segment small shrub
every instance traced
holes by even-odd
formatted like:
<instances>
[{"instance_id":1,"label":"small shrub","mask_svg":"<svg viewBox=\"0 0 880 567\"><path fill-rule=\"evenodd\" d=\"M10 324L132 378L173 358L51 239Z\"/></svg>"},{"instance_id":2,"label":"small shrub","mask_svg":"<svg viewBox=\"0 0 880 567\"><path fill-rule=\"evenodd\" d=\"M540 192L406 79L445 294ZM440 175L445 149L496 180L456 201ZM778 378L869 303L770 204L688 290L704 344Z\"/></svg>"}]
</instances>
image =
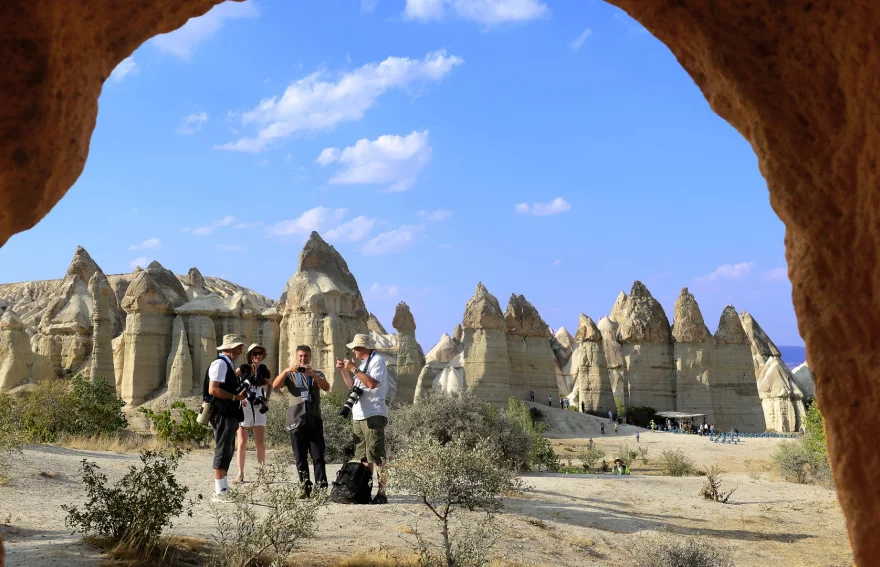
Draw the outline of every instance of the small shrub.
<instances>
[{"instance_id":1,"label":"small shrub","mask_svg":"<svg viewBox=\"0 0 880 567\"><path fill-rule=\"evenodd\" d=\"M200 425L197 421L198 413L186 407L182 401L176 401L171 405L171 409L166 409L157 413L148 408L140 408L138 411L150 419L157 432L157 438L176 445L186 445L191 444L201 447L207 447L212 437L212 432L209 427ZM179 420L174 419L171 411L178 410Z\"/></svg>"},{"instance_id":2,"label":"small shrub","mask_svg":"<svg viewBox=\"0 0 880 567\"><path fill-rule=\"evenodd\" d=\"M266 438L267 445L272 448L290 448L290 439L289 432L287 428L287 413L288 403L277 400L280 396L274 394L267 413Z\"/></svg>"},{"instance_id":3,"label":"small shrub","mask_svg":"<svg viewBox=\"0 0 880 567\"><path fill-rule=\"evenodd\" d=\"M625 443L618 446L615 458L617 459L621 459L626 466L630 467L635 459L639 456L639 452L629 444Z\"/></svg>"},{"instance_id":4,"label":"small shrub","mask_svg":"<svg viewBox=\"0 0 880 567\"><path fill-rule=\"evenodd\" d=\"M829 465L826 457L820 457L810 450L807 444L802 440L781 443L774 452L773 461L778 471L786 481L802 484L819 484L833 489L834 484Z\"/></svg>"},{"instance_id":5,"label":"small shrub","mask_svg":"<svg viewBox=\"0 0 880 567\"><path fill-rule=\"evenodd\" d=\"M69 434L89 436L118 431L128 426L128 421L122 410L126 403L116 396L115 386L108 383L104 376L100 375L91 381L84 379L80 374L73 378L71 385L72 411L71 422L64 432Z\"/></svg>"},{"instance_id":6,"label":"small shrub","mask_svg":"<svg viewBox=\"0 0 880 567\"><path fill-rule=\"evenodd\" d=\"M587 469L591 469L595 464L597 462L605 456L605 452L595 446L593 439L589 439L587 446L577 455Z\"/></svg>"},{"instance_id":7,"label":"small shrub","mask_svg":"<svg viewBox=\"0 0 880 567\"><path fill-rule=\"evenodd\" d=\"M107 538L114 542L122 543L139 550L149 549L155 545L164 529L173 527L172 520L185 512L191 517L192 502L186 498L188 488L178 483L174 475L183 452L175 450L168 454L147 451L140 454L142 467L130 466L128 472L112 487L107 487L107 479L96 463L83 460L82 482L86 485L87 501L82 507L63 505L62 509L67 513L65 524L76 532Z\"/></svg>"},{"instance_id":8,"label":"small shrub","mask_svg":"<svg viewBox=\"0 0 880 567\"><path fill-rule=\"evenodd\" d=\"M266 565L284 565L287 558L302 545L304 539L314 537L317 530L317 514L320 507L327 502L323 491L314 491L310 499L300 499L301 488L299 484L289 482L290 475L283 461L277 460L259 469L256 480L233 492L234 506L231 514L224 514L225 506L213 507L217 532L215 537L219 550L215 558L216 564L222 567L252 567Z\"/></svg>"},{"instance_id":9,"label":"small shrub","mask_svg":"<svg viewBox=\"0 0 880 567\"><path fill-rule=\"evenodd\" d=\"M660 535L643 539L630 539L631 545L624 549L630 558L630 564L634 567L735 567L727 551L714 545L708 541L695 538L678 538L668 535Z\"/></svg>"},{"instance_id":10,"label":"small shrub","mask_svg":"<svg viewBox=\"0 0 880 567\"><path fill-rule=\"evenodd\" d=\"M640 446L638 448L637 446L638 455L643 464L647 464L648 462L647 456L649 451L648 447Z\"/></svg>"},{"instance_id":11,"label":"small shrub","mask_svg":"<svg viewBox=\"0 0 880 567\"><path fill-rule=\"evenodd\" d=\"M611 468L607 461L604 458L601 462L600 468L600 472L605 473L610 472Z\"/></svg>"},{"instance_id":12,"label":"small shrub","mask_svg":"<svg viewBox=\"0 0 880 567\"><path fill-rule=\"evenodd\" d=\"M445 558L445 565L484 565L488 546L487 531L492 515L503 507L502 494L519 494L523 489L522 482L514 476L514 471L497 465L502 456L497 447L485 439L473 444L469 438L457 437L445 443L427 435L419 435L408 444L406 449L386 466L391 488L417 496L439 521L443 545L440 557ZM487 522L475 530L466 529L457 536L450 533L449 522L457 509L486 512ZM419 552L428 564L438 564L433 559L438 557L424 540L420 539L418 543Z\"/></svg>"},{"instance_id":13,"label":"small shrub","mask_svg":"<svg viewBox=\"0 0 880 567\"><path fill-rule=\"evenodd\" d=\"M693 461L682 450L665 450L661 452L660 468L663 475L680 477L681 476L697 476L698 472Z\"/></svg>"},{"instance_id":14,"label":"small shrub","mask_svg":"<svg viewBox=\"0 0 880 567\"><path fill-rule=\"evenodd\" d=\"M26 443L27 439L18 422L15 416L17 415L16 400L11 396L4 394L0 394L0 482L6 479L4 471L5 467L4 457L10 453L16 453L20 451L22 445Z\"/></svg>"},{"instance_id":15,"label":"small shrub","mask_svg":"<svg viewBox=\"0 0 880 567\"><path fill-rule=\"evenodd\" d=\"M521 401L511 397L508 401L507 417L522 428L528 436L530 441L530 448L528 466L542 467L549 471L555 471L559 469L559 462L558 457L549 441L543 434L545 428L544 424L536 421L531 410Z\"/></svg>"},{"instance_id":16,"label":"small shrub","mask_svg":"<svg viewBox=\"0 0 880 567\"><path fill-rule=\"evenodd\" d=\"M723 470L715 464L709 468L705 470L706 481L701 489L700 493L705 499L723 503L727 503L730 497L735 491L737 487L725 492L721 489Z\"/></svg>"},{"instance_id":17,"label":"small shrub","mask_svg":"<svg viewBox=\"0 0 880 567\"><path fill-rule=\"evenodd\" d=\"M326 450L324 459L329 463L343 463L353 459L356 442L352 429L351 418L338 415L345 401L347 394L331 391L321 393L321 409Z\"/></svg>"},{"instance_id":18,"label":"small shrub","mask_svg":"<svg viewBox=\"0 0 880 567\"><path fill-rule=\"evenodd\" d=\"M544 439L537 432L531 433L525 428L534 425L527 408L512 416L469 393L450 395L432 392L417 404L404 404L392 410L389 416L389 424L386 430L386 444L390 460L403 453L412 441L423 434L445 444L456 438L472 447L485 440L498 449L501 463L505 466L520 469L527 467L539 459L552 460L550 443L541 444L538 438ZM329 428L325 421L325 436ZM344 431L350 431L349 425Z\"/></svg>"}]
</instances>

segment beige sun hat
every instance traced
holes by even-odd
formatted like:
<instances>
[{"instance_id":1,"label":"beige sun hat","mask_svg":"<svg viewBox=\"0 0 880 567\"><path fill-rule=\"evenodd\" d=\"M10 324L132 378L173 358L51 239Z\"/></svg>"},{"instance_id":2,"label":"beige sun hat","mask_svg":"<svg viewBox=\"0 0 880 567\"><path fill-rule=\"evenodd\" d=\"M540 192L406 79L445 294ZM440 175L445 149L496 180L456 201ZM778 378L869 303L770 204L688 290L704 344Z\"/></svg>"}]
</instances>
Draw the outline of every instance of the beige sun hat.
<instances>
[{"instance_id":1,"label":"beige sun hat","mask_svg":"<svg viewBox=\"0 0 880 567\"><path fill-rule=\"evenodd\" d=\"M216 350L219 351L225 351L232 350L238 347L244 347L247 345L241 340L240 336L232 334L223 336L223 344L219 345Z\"/></svg>"},{"instance_id":2,"label":"beige sun hat","mask_svg":"<svg viewBox=\"0 0 880 567\"><path fill-rule=\"evenodd\" d=\"M346 347L350 349L357 347L373 350L375 350L376 346L374 342L368 334L356 334L352 342L347 344Z\"/></svg>"},{"instance_id":3,"label":"beige sun hat","mask_svg":"<svg viewBox=\"0 0 880 567\"><path fill-rule=\"evenodd\" d=\"M247 349L246 354L246 359L250 360L251 352L257 349L261 349L266 356L268 350L262 345L258 343L252 343Z\"/></svg>"}]
</instances>

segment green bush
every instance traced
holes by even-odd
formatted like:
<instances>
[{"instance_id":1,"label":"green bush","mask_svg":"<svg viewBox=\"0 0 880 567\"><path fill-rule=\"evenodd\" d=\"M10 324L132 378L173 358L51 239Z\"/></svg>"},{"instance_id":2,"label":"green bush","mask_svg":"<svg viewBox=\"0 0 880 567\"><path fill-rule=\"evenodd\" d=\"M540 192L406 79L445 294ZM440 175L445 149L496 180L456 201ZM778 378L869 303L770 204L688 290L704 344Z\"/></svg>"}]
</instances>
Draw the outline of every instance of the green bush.
<instances>
[{"instance_id":1,"label":"green bush","mask_svg":"<svg viewBox=\"0 0 880 567\"><path fill-rule=\"evenodd\" d=\"M533 467L544 468L549 471L555 471L560 468L558 457L548 439L542 435L546 425L535 421L534 414L524 402L511 397L508 401L507 417L525 431L530 441L528 465Z\"/></svg>"},{"instance_id":2,"label":"green bush","mask_svg":"<svg viewBox=\"0 0 880 567\"><path fill-rule=\"evenodd\" d=\"M655 535L650 537L634 539L624 550L629 557L632 567L735 567L727 551L706 540L694 538L678 538L668 535Z\"/></svg>"},{"instance_id":3,"label":"green bush","mask_svg":"<svg viewBox=\"0 0 880 567\"><path fill-rule=\"evenodd\" d=\"M278 397L283 397L276 393L273 396L266 415L267 420L266 431L266 441L268 446L272 448L290 448L290 438L287 426L286 417L288 405L287 400L279 401Z\"/></svg>"},{"instance_id":4,"label":"green bush","mask_svg":"<svg viewBox=\"0 0 880 567\"><path fill-rule=\"evenodd\" d=\"M302 487L296 483L289 482L290 472L282 461L276 460L259 469L255 481L242 486L232 493L234 506L230 511L229 505L212 506L216 524L216 535L217 551L213 565L221 567L245 567L286 565L286 559L296 550L301 547L305 539L315 536L318 524L317 514L320 507L327 502L323 491L315 491L309 499L300 498Z\"/></svg>"},{"instance_id":5,"label":"green bush","mask_svg":"<svg viewBox=\"0 0 880 567\"><path fill-rule=\"evenodd\" d=\"M698 472L693 460L680 450L665 450L661 452L660 467L662 474L666 476L673 476L677 477L684 476L697 476Z\"/></svg>"},{"instance_id":6,"label":"green bush","mask_svg":"<svg viewBox=\"0 0 880 567\"><path fill-rule=\"evenodd\" d=\"M209 427L200 425L197 421L198 413L186 407L182 401L175 401L171 406L170 410L166 409L157 413L148 408L140 408L138 411L150 419L157 432L157 437L176 445L184 445L191 444L201 447L208 447L212 438L212 431ZM175 420L171 410L178 410L179 420Z\"/></svg>"},{"instance_id":7,"label":"green bush","mask_svg":"<svg viewBox=\"0 0 880 567\"><path fill-rule=\"evenodd\" d=\"M122 409L126 403L116 397L115 390L102 376L90 382L77 374L70 380L46 380L38 382L35 388L12 402L10 409L13 413L15 422L29 442L44 443L57 441L60 434L91 436L119 431L129 425Z\"/></svg>"},{"instance_id":8,"label":"green bush","mask_svg":"<svg viewBox=\"0 0 880 567\"><path fill-rule=\"evenodd\" d=\"M634 448L627 443L623 443L617 447L617 450L615 455L615 459L621 459L627 467L631 467L635 459L639 457L639 451Z\"/></svg>"},{"instance_id":9,"label":"green bush","mask_svg":"<svg viewBox=\"0 0 880 567\"><path fill-rule=\"evenodd\" d=\"M391 460L403 452L411 441L421 434L445 444L456 438L473 447L483 440L489 440L501 456L501 465L517 469L526 468L540 459L547 459L552 449L545 440L546 446L539 446L538 435L533 428L531 434L526 428L535 426L527 409L522 413L506 413L470 393L463 393L451 395L432 392L417 404L404 404L392 410L389 417L389 425L386 431L386 446Z\"/></svg>"},{"instance_id":10,"label":"green bush","mask_svg":"<svg viewBox=\"0 0 880 567\"><path fill-rule=\"evenodd\" d=\"M773 455L774 464L781 475L786 481L804 484L816 484L831 488L835 486L828 460L823 418L815 402L808 408L804 423L805 434L802 439L792 442L783 443L778 446Z\"/></svg>"},{"instance_id":11,"label":"green bush","mask_svg":"<svg viewBox=\"0 0 880 567\"><path fill-rule=\"evenodd\" d=\"M605 452L595 446L594 440L590 439L587 445L578 455L578 457L586 468L590 469L601 459L605 457Z\"/></svg>"},{"instance_id":12,"label":"green bush","mask_svg":"<svg viewBox=\"0 0 880 567\"><path fill-rule=\"evenodd\" d=\"M345 402L347 394L334 391L322 393L321 402L321 407L326 450L325 457L327 463L345 463L353 458L356 444L352 428L351 417L340 416L339 412Z\"/></svg>"},{"instance_id":13,"label":"green bush","mask_svg":"<svg viewBox=\"0 0 880 567\"><path fill-rule=\"evenodd\" d=\"M107 479L96 463L83 460L82 482L86 487L87 501L82 507L62 505L62 509L67 513L65 523L70 528L85 535L95 535L107 538L116 543L123 543L135 549L145 550L155 545L164 529L173 527L172 520L185 512L191 517L192 502L185 498L189 488L178 483L174 475L183 452L176 450L167 454L145 451L140 456L142 467L130 466L128 472L112 487L107 487Z\"/></svg>"}]
</instances>

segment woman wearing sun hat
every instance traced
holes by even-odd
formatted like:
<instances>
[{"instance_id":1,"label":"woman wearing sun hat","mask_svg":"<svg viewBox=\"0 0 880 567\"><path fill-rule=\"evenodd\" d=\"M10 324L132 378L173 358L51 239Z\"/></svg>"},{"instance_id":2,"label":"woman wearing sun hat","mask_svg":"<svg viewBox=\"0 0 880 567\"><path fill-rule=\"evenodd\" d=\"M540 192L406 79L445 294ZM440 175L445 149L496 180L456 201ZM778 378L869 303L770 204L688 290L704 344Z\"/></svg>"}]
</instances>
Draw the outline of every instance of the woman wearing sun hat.
<instances>
[{"instance_id":1,"label":"woman wearing sun hat","mask_svg":"<svg viewBox=\"0 0 880 567\"><path fill-rule=\"evenodd\" d=\"M245 418L240 424L237 441L237 451L238 475L234 482L239 483L244 482L244 475L246 452L250 430L253 430L258 462L261 466L265 460L265 449L266 413L262 413L245 399L241 402ZM263 396L268 400L272 389L268 387L271 379L270 371L262 362L266 356L266 350L262 345L255 343L249 346L246 353L247 363L239 366L235 373L243 380L250 380L250 393Z\"/></svg>"}]
</instances>

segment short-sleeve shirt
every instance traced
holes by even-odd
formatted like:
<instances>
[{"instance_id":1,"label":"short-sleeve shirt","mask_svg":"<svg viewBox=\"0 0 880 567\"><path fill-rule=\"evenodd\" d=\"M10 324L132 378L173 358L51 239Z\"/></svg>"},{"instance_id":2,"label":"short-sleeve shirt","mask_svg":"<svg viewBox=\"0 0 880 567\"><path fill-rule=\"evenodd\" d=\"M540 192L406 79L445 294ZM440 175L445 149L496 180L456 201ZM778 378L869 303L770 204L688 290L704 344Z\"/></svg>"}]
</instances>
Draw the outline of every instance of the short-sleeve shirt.
<instances>
[{"instance_id":1,"label":"short-sleeve shirt","mask_svg":"<svg viewBox=\"0 0 880 567\"><path fill-rule=\"evenodd\" d=\"M321 418L320 399L321 390L316 381L310 377L302 373L294 372L288 372L285 377L284 384L292 396L302 398L302 391L307 388L309 392L309 403L306 410L316 417ZM313 371L326 381L324 374L317 370Z\"/></svg>"},{"instance_id":2,"label":"short-sleeve shirt","mask_svg":"<svg viewBox=\"0 0 880 567\"><path fill-rule=\"evenodd\" d=\"M225 355L221 355L211 363L208 370L208 374L211 381L223 383L226 381L227 362L230 367L234 367L231 360Z\"/></svg>"},{"instance_id":3,"label":"short-sleeve shirt","mask_svg":"<svg viewBox=\"0 0 880 567\"><path fill-rule=\"evenodd\" d=\"M363 420L376 415L387 416L387 409L385 400L388 389L388 375L385 361L379 352L374 352L369 359L360 365L359 370L364 372L379 383L376 388L369 389L356 378L354 383L364 389L358 401L352 408L352 419L357 420ZM368 364L367 369L363 368Z\"/></svg>"}]
</instances>

